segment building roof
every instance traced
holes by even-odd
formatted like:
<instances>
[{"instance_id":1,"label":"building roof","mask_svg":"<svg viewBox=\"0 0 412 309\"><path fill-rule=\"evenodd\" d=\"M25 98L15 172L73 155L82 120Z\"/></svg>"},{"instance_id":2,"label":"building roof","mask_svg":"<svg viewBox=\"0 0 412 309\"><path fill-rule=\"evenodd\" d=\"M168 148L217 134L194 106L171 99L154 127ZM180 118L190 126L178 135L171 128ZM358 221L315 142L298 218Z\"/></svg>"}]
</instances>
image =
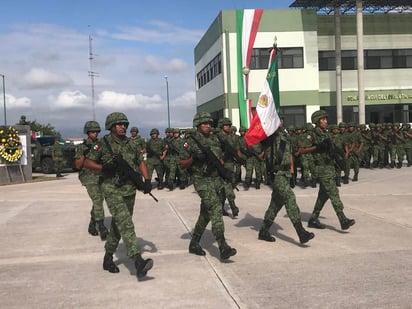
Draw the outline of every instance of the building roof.
<instances>
[{"instance_id":1,"label":"building roof","mask_svg":"<svg viewBox=\"0 0 412 309\"><path fill-rule=\"evenodd\" d=\"M288 7L299 8L306 8L313 9L317 10L319 14L332 14L335 8L340 7L341 13L344 14L352 14L356 13L356 0L296 0ZM412 0L363 0L362 3L364 13L412 13Z\"/></svg>"}]
</instances>

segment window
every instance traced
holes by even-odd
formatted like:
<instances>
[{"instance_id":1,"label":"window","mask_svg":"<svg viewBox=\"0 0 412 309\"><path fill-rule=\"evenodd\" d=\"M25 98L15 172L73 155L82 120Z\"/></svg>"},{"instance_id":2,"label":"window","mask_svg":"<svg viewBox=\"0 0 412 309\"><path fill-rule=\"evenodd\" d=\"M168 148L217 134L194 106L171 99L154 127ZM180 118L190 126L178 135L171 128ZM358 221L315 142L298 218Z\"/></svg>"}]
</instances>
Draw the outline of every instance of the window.
<instances>
[{"instance_id":1,"label":"window","mask_svg":"<svg viewBox=\"0 0 412 309\"><path fill-rule=\"evenodd\" d=\"M303 47L294 47L292 48L281 48L279 53L279 57L278 64L280 69L303 68ZM252 52L250 65L250 69L267 69L268 67L269 59L271 48L254 48Z\"/></svg>"},{"instance_id":2,"label":"window","mask_svg":"<svg viewBox=\"0 0 412 309\"><path fill-rule=\"evenodd\" d=\"M198 88L202 87L212 80L218 75L221 74L221 55L220 53L201 70L197 73L197 78Z\"/></svg>"}]
</instances>

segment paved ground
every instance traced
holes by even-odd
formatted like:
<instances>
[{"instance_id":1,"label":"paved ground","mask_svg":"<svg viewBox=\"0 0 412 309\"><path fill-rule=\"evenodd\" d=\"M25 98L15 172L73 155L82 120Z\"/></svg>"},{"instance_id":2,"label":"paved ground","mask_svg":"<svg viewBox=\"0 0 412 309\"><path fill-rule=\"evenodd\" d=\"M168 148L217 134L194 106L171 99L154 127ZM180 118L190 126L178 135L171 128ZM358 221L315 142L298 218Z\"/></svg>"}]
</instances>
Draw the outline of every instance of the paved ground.
<instances>
[{"instance_id":1,"label":"paved ground","mask_svg":"<svg viewBox=\"0 0 412 309\"><path fill-rule=\"evenodd\" d=\"M330 204L326 205L320 220L328 226L324 231L313 230L317 236L306 245L301 245L283 208L270 231L278 238L274 244L257 240L257 233L270 198L270 188L237 192L237 203L241 210L239 219L224 218L228 243L239 251L230 262L222 263L218 257L218 250L209 227L201 242L207 253L206 258L188 254L189 234L198 215L199 199L192 187L171 192L167 190L152 192L160 199L157 204L148 196L138 193L134 218L137 232L144 250L144 257L153 257L155 264L146 281L137 281L133 265L127 257L122 242L116 258L121 273L111 274L102 270L103 242L87 234L90 205L85 189L81 187L74 173L55 181L0 186L0 308L195 308L321 308L412 308L412 190L411 185L412 167L399 169L361 170L359 182L343 186L340 190L347 216L356 219L356 224L347 232L343 232ZM315 201L317 190L295 188L305 227ZM110 222L110 215L107 211L106 223Z\"/></svg>"}]
</instances>

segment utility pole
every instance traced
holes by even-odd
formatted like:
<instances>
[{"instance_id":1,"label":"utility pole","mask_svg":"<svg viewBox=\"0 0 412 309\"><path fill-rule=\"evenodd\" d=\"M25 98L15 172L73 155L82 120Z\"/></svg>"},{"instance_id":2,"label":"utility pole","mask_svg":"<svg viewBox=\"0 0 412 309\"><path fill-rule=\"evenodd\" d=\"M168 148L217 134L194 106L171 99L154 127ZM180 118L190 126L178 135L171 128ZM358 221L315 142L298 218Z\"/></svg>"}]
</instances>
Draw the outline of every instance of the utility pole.
<instances>
[{"instance_id":1,"label":"utility pole","mask_svg":"<svg viewBox=\"0 0 412 309\"><path fill-rule=\"evenodd\" d=\"M92 109L92 113L93 117L91 118L95 121L96 120L95 111L95 97L94 82L94 78L97 77L98 77L98 73L93 71L93 63L94 55L92 49L92 37L93 36L89 35L89 65L90 69L88 72L89 75L91 79L91 91Z\"/></svg>"},{"instance_id":2,"label":"utility pole","mask_svg":"<svg viewBox=\"0 0 412 309\"><path fill-rule=\"evenodd\" d=\"M6 113L7 113L6 109L6 105L5 88L5 75L1 74L0 75L1 77L2 75L3 91L3 97L4 113L4 125L7 126L7 118Z\"/></svg>"}]
</instances>

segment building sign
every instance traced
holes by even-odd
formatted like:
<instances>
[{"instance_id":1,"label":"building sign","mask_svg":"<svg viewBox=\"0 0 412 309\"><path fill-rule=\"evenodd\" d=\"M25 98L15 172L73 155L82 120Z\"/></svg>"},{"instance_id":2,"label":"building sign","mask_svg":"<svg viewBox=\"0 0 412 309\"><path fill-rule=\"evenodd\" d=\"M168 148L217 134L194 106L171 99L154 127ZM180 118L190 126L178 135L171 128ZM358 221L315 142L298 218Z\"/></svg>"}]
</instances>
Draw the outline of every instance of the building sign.
<instances>
[{"instance_id":1,"label":"building sign","mask_svg":"<svg viewBox=\"0 0 412 309\"><path fill-rule=\"evenodd\" d=\"M365 100L368 101L378 101L395 100L399 100L412 99L412 94L398 93L400 94L375 94L365 95ZM358 96L356 95L350 96L352 95L348 96L347 97L347 101L350 102L354 101L358 101Z\"/></svg>"}]
</instances>

